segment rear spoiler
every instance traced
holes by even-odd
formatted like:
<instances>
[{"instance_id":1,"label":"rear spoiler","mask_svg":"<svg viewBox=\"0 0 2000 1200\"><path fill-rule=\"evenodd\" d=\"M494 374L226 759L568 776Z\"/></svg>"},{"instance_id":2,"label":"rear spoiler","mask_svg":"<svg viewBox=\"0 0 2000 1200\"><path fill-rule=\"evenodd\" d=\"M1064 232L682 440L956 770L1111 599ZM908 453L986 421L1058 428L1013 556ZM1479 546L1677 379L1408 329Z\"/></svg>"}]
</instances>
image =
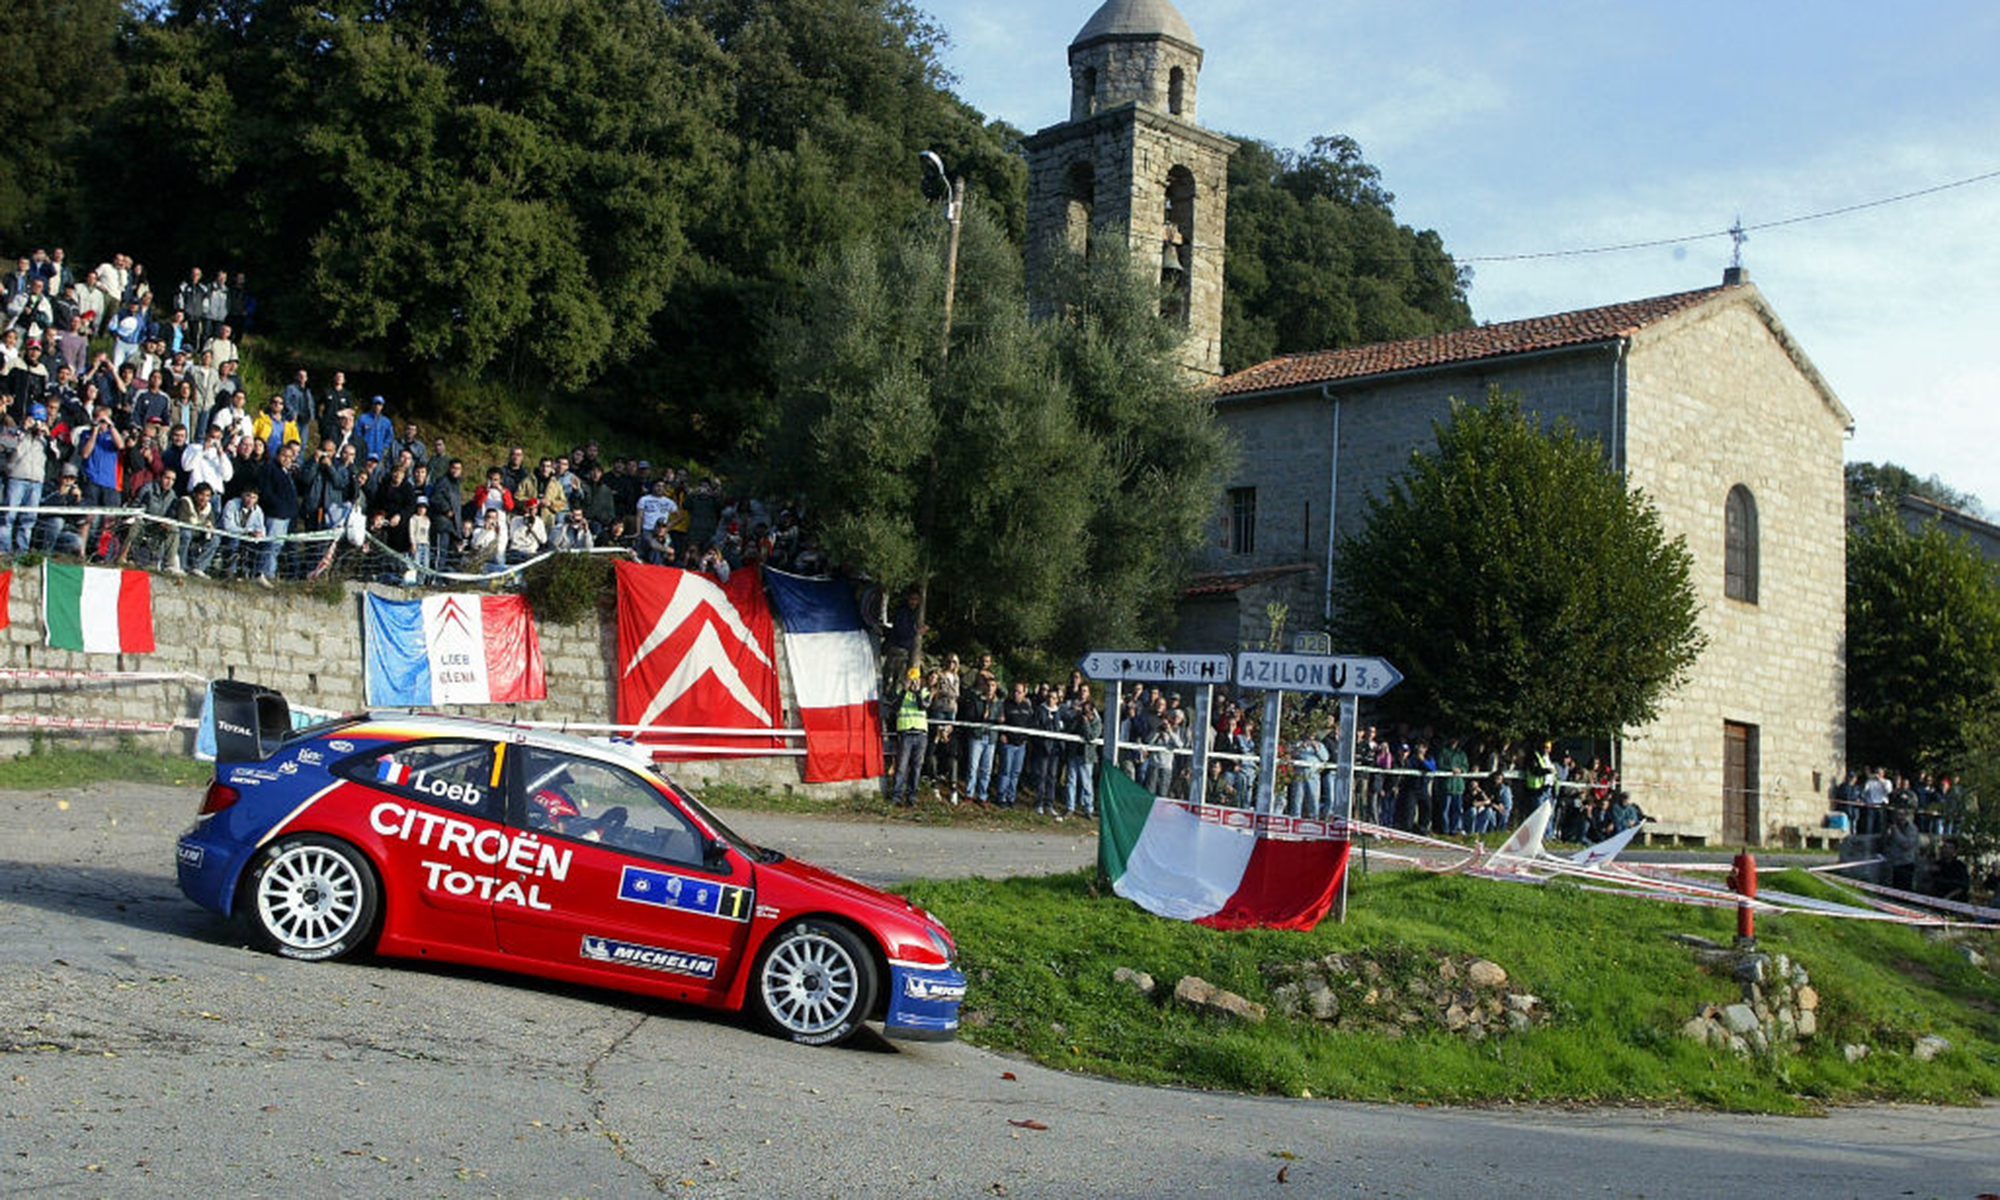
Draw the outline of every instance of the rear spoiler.
<instances>
[{"instance_id":1,"label":"rear spoiler","mask_svg":"<svg viewBox=\"0 0 2000 1200\"><path fill-rule=\"evenodd\" d=\"M256 762L269 758L293 732L289 706L283 695L276 690L240 681L216 680L211 683L217 763Z\"/></svg>"}]
</instances>

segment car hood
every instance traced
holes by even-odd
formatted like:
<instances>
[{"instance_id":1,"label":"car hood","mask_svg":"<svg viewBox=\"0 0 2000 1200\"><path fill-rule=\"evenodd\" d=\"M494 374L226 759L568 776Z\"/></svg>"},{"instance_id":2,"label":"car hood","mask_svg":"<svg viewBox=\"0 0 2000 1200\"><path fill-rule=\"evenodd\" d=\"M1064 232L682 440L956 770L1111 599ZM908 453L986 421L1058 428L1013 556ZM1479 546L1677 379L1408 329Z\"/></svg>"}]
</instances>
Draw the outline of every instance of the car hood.
<instances>
[{"instance_id":1,"label":"car hood","mask_svg":"<svg viewBox=\"0 0 2000 1200\"><path fill-rule=\"evenodd\" d=\"M875 888L819 866L789 856L776 863L759 863L756 868L760 882L772 876L780 876L796 884L854 903L867 904L894 914L900 914L921 920L922 914L904 897Z\"/></svg>"}]
</instances>

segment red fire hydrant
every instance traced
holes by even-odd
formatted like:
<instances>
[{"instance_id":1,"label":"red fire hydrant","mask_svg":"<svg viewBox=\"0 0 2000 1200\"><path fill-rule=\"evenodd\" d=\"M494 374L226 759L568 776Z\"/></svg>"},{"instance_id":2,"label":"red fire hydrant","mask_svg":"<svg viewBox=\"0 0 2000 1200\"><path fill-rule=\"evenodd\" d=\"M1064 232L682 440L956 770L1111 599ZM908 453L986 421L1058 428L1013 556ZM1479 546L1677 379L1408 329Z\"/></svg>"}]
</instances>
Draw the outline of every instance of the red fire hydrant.
<instances>
[{"instance_id":1,"label":"red fire hydrant","mask_svg":"<svg viewBox=\"0 0 2000 1200\"><path fill-rule=\"evenodd\" d=\"M1756 895L1757 871L1754 856L1745 849L1734 857L1732 869L1727 880L1729 888L1748 900ZM1738 906L1737 936L1741 939L1754 939L1754 914L1751 906L1746 901Z\"/></svg>"}]
</instances>

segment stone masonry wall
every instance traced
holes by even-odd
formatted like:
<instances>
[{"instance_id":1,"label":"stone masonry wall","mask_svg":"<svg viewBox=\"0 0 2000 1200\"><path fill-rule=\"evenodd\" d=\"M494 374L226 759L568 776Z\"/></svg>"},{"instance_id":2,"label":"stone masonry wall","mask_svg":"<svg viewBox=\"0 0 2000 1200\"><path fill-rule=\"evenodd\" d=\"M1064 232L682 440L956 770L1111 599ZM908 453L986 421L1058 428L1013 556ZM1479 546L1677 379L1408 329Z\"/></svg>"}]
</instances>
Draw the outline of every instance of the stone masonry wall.
<instances>
[{"instance_id":1,"label":"stone masonry wall","mask_svg":"<svg viewBox=\"0 0 2000 1200\"><path fill-rule=\"evenodd\" d=\"M198 579L152 576L156 653L133 655L82 654L44 646L39 568L14 573L9 626L0 632L0 668L87 671L185 671L207 678L238 679L276 688L295 704L341 711L364 709L360 592L371 589L349 584L335 606L294 588L271 591ZM548 700L525 704L443 707L443 711L502 720L613 722L617 705L611 663L616 655L616 625L608 621L566 626L536 622L544 657ZM109 685L34 681L10 683L0 690L0 712L36 712L52 715L154 722L199 715L200 686L163 683ZM831 797L873 790L875 781L804 785L799 758L748 758L721 762L686 762L672 767L675 776L692 783L717 781ZM778 671L787 727L798 728L783 637L777 639ZM191 732L172 735L138 735L143 744L184 751L192 748ZM0 751L19 752L30 742L28 730L0 730ZM65 744L78 740L73 734L52 734ZM111 738L90 738L90 744L111 744ZM392 589L373 588L382 595L401 595Z\"/></svg>"},{"instance_id":2,"label":"stone masonry wall","mask_svg":"<svg viewBox=\"0 0 2000 1200\"><path fill-rule=\"evenodd\" d=\"M1721 835L1724 721L1755 725L1760 733L1760 838L1773 842L1784 825L1817 825L1825 810L1824 788L1844 760L1844 537L1841 463L1843 423L1797 366L1745 290L1638 333L1629 348L1623 438L1628 480L1657 504L1668 536L1683 535L1694 558L1702 627L1711 642L1688 684L1666 700L1656 723L1622 740L1622 769L1643 808L1663 821ZM1431 421L1445 418L1452 398L1477 399L1492 385L1520 392L1525 406L1547 420L1564 416L1614 454L1618 362L1608 349L1590 349L1341 390L1337 535L1351 536L1367 518L1367 495L1381 495L1414 450L1432 443ZM1228 496L1219 497L1213 538L1197 569L1221 571L1307 561L1312 569L1261 590L1254 606L1239 592L1238 637L1264 629L1263 601L1277 597L1293 604L1292 629L1309 627L1323 608L1332 404L1316 387L1276 397L1221 402L1217 416L1239 443L1238 465L1225 486L1258 488L1255 552L1239 555L1224 549ZM1761 556L1758 604L1727 600L1723 591L1723 503L1731 485L1746 484L1757 501ZM1227 625L1207 604L1200 620L1183 627L1210 636Z\"/></svg>"},{"instance_id":3,"label":"stone masonry wall","mask_svg":"<svg viewBox=\"0 0 2000 1200\"><path fill-rule=\"evenodd\" d=\"M1340 462L1334 497L1338 537L1353 536L1365 525L1369 496L1383 496L1392 480L1403 473L1413 450L1434 445L1432 422L1447 420L1452 400L1482 401L1491 384L1522 393L1524 405L1550 422L1563 417L1574 423L1582 436L1608 443L1613 419L1614 365L1609 352L1595 350L1528 360L1484 370L1453 371L1334 391L1340 402ZM1293 628L1316 627L1324 606L1330 444L1334 420L1332 403L1316 387L1265 399L1225 401L1217 405L1217 417L1237 441L1239 457L1225 488L1257 487L1257 532L1254 552L1239 555L1222 548L1229 515L1227 493L1220 497L1210 547L1198 563L1199 570L1220 571L1309 561L1313 570L1298 578L1298 588L1312 597L1309 611L1294 611Z\"/></svg>"},{"instance_id":4,"label":"stone masonry wall","mask_svg":"<svg viewBox=\"0 0 2000 1200\"><path fill-rule=\"evenodd\" d=\"M1078 121L1127 102L1162 113L1170 113L1170 86L1172 70L1179 67L1183 73L1180 118L1192 123L1196 118L1196 91L1202 53L1174 41L1156 38L1118 38L1072 48L1069 53L1072 87L1071 121ZM1084 88L1087 72L1095 72L1095 91Z\"/></svg>"},{"instance_id":5,"label":"stone masonry wall","mask_svg":"<svg viewBox=\"0 0 2000 1200\"><path fill-rule=\"evenodd\" d=\"M1165 224L1168 175L1177 165L1192 174L1195 188L1188 327L1181 360L1192 371L1210 378L1220 374L1224 248L1227 219L1227 162L1235 143L1176 118L1129 105L1080 122L1054 126L1023 141L1031 163L1027 202L1027 266L1031 293L1044 268L1049 247L1060 242L1068 232L1071 170L1077 164L1089 164L1094 186L1090 216L1094 234L1125 230L1138 268L1157 273Z\"/></svg>"},{"instance_id":6,"label":"stone masonry wall","mask_svg":"<svg viewBox=\"0 0 2000 1200\"><path fill-rule=\"evenodd\" d=\"M1667 699L1655 724L1624 742L1625 774L1634 779L1677 779L1686 790L1638 796L1643 807L1662 818L1720 830L1725 720L1756 726L1759 732L1760 836L1770 843L1784 825L1817 826L1826 810L1825 790L1844 764L1845 530L1842 468L1844 421L1798 369L1745 290L1732 301L1712 303L1635 336L1628 362L1630 480L1654 499L1669 535L1684 535L1693 556L1702 627L1711 641L1687 685ZM1723 573L1724 503L1732 486L1746 485L1755 500L1760 554L1757 603L1725 598Z\"/></svg>"}]
</instances>

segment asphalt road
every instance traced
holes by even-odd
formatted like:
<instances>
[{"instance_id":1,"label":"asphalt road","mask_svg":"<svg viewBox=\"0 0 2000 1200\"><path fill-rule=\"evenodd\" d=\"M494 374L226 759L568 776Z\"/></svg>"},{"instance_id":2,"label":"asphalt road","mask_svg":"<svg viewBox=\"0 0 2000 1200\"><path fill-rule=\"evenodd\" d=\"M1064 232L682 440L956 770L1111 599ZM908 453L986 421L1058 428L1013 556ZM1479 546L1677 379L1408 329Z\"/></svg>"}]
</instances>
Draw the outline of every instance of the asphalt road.
<instances>
[{"instance_id":1,"label":"asphalt road","mask_svg":"<svg viewBox=\"0 0 2000 1200\"><path fill-rule=\"evenodd\" d=\"M1423 1110L1140 1088L1054 1072L959 1045L894 1045L869 1036L843 1050L809 1050L761 1036L733 1017L481 972L397 964L298 964L246 950L232 930L180 897L171 877L171 844L197 803L193 791L123 787L74 794L0 793L0 1194L19 1195L674 1196L1135 1196L1201 1192L1233 1196L1972 1196L2000 1189L2000 1109L1865 1108L1810 1121L1628 1110ZM1061 869L1090 859L1089 839L741 816L744 833L881 882L912 875Z\"/></svg>"}]
</instances>

